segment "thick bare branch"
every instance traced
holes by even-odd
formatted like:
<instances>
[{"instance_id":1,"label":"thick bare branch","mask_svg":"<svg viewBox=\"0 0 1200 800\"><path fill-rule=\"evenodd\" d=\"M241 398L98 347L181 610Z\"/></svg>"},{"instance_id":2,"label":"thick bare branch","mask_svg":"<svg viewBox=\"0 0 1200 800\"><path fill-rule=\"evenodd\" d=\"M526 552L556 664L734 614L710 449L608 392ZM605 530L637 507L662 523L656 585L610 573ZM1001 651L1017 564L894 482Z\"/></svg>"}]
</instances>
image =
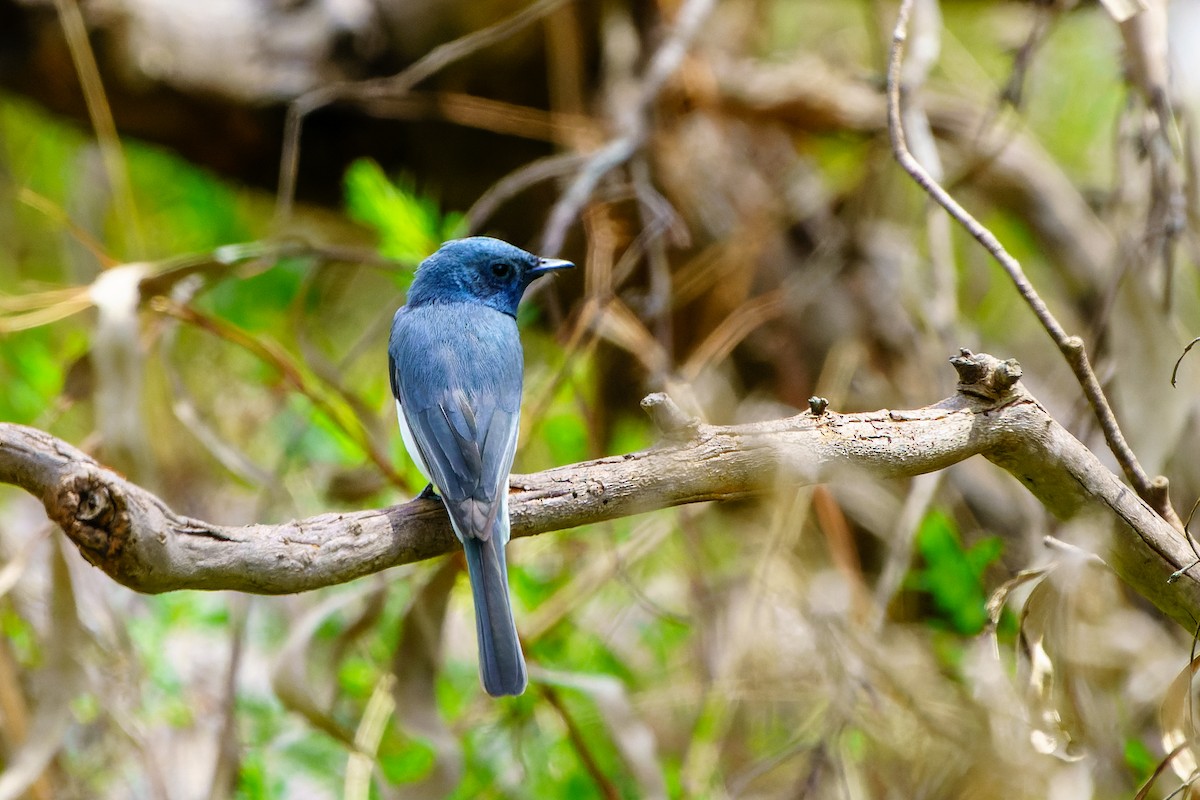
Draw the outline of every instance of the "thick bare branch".
<instances>
[{"instance_id":1,"label":"thick bare branch","mask_svg":"<svg viewBox=\"0 0 1200 800\"><path fill-rule=\"evenodd\" d=\"M510 503L514 536L526 536L688 503L748 497L781 485L827 481L849 472L887 478L926 474L980 453L1014 475L1060 519L1091 513L1114 530L1104 556L1124 580L1179 622L1192 627L1200 608L1200 585L1190 577L1168 584L1169 575L1196 560L1186 540L1053 419L1019 382L1020 365L968 353L953 360L962 380L957 395L923 409L848 414L808 412L780 420L737 426L708 426L686 418L664 394L647 397L646 406L665 435L662 446L512 478ZM440 503L424 499L382 509L324 515L275 525L219 526L175 514L163 501L47 433L17 425L0 424L0 478L41 498L48 512L89 560L119 582L144 593L184 589L231 589L260 593L292 593L350 580L388 567L443 554L457 548Z\"/></svg>"}]
</instances>

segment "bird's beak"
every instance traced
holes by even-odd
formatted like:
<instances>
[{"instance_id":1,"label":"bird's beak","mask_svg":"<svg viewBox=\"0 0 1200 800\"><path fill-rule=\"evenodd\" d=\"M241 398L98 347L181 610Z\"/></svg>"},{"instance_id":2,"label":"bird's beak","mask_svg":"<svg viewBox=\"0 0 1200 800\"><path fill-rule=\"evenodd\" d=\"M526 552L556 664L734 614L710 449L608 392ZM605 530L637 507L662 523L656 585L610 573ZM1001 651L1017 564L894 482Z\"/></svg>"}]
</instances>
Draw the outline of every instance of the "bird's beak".
<instances>
[{"instance_id":1,"label":"bird's beak","mask_svg":"<svg viewBox=\"0 0 1200 800\"><path fill-rule=\"evenodd\" d=\"M566 260L547 258L540 258L537 265L527 273L534 278L539 277L549 272L576 267L574 263Z\"/></svg>"}]
</instances>

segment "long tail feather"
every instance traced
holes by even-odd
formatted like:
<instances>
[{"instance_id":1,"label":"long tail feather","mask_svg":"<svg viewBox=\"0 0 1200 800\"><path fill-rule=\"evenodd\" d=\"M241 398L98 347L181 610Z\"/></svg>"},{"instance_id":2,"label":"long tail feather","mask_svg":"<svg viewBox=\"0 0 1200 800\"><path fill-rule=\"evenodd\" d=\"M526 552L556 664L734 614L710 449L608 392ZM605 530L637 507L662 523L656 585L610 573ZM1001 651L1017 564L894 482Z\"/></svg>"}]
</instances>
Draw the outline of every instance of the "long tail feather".
<instances>
[{"instance_id":1,"label":"long tail feather","mask_svg":"<svg viewBox=\"0 0 1200 800\"><path fill-rule=\"evenodd\" d=\"M490 696L521 695L525 689L527 681L526 668L515 625L510 600L503 538L494 534L486 540L467 537L463 542L474 601L478 640L480 669L483 686Z\"/></svg>"}]
</instances>

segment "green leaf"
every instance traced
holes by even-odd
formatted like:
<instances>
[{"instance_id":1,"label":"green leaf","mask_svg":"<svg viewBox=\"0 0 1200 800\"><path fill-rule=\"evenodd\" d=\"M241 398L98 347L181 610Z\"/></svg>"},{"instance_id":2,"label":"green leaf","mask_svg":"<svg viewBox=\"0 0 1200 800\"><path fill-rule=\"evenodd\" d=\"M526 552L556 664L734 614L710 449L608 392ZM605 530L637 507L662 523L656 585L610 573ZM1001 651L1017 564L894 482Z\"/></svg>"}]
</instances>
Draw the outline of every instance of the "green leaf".
<instances>
[{"instance_id":1,"label":"green leaf","mask_svg":"<svg viewBox=\"0 0 1200 800\"><path fill-rule=\"evenodd\" d=\"M379 764L384 777L392 784L412 783L428 777L434 767L437 753L433 747L421 739L411 739L403 741L397 738L390 737L382 744L378 758Z\"/></svg>"},{"instance_id":2,"label":"green leaf","mask_svg":"<svg viewBox=\"0 0 1200 800\"><path fill-rule=\"evenodd\" d=\"M264 233L263 223L253 224L247 206L248 192L235 190L207 171L185 161L166 149L135 140L126 140L125 145L145 253L154 258L189 252L203 252L228 243L246 241ZM126 236L110 214L108 242L119 241ZM126 247L113 254L126 259L137 258L137 252Z\"/></svg>"},{"instance_id":3,"label":"green leaf","mask_svg":"<svg viewBox=\"0 0 1200 800\"><path fill-rule=\"evenodd\" d=\"M32 425L54 403L54 399L62 390L65 378L64 369L76 359L86 345L80 332L61 327L54 328L47 327L5 334L5 347L0 348L0 385L4 386L4 391L0 393L0 420Z\"/></svg>"},{"instance_id":4,"label":"green leaf","mask_svg":"<svg viewBox=\"0 0 1200 800\"><path fill-rule=\"evenodd\" d=\"M342 663L338 672L338 682L344 694L357 699L364 700L370 696L379 677L378 663L359 657L348 657Z\"/></svg>"},{"instance_id":5,"label":"green leaf","mask_svg":"<svg viewBox=\"0 0 1200 800\"><path fill-rule=\"evenodd\" d=\"M552 462L556 464L569 464L585 460L588 455L588 434L585 421L575 409L566 409L561 413L554 413L546 417L540 434L549 449Z\"/></svg>"},{"instance_id":6,"label":"green leaf","mask_svg":"<svg viewBox=\"0 0 1200 800\"><path fill-rule=\"evenodd\" d=\"M37 668L42 662L40 646L36 631L30 623L8 604L0 607L0 635L3 635L20 665L27 668Z\"/></svg>"},{"instance_id":7,"label":"green leaf","mask_svg":"<svg viewBox=\"0 0 1200 800\"><path fill-rule=\"evenodd\" d=\"M350 165L344 179L348 213L354 219L375 229L380 237L379 251L387 257L411 263L418 262L433 252L443 240L455 237L463 221L461 215L443 215L433 200L419 195L410 181L391 182L377 163L369 159L360 159Z\"/></svg>"},{"instance_id":8,"label":"green leaf","mask_svg":"<svg viewBox=\"0 0 1200 800\"><path fill-rule=\"evenodd\" d=\"M341 778L345 763L346 751L342 745L323 733L308 732L295 739L289 741L281 748L282 762L280 766L290 775L306 775L331 791L330 796L340 796ZM272 795L272 797L286 797L290 794L286 791Z\"/></svg>"},{"instance_id":9,"label":"green leaf","mask_svg":"<svg viewBox=\"0 0 1200 800\"><path fill-rule=\"evenodd\" d=\"M278 797L281 785L272 783L269 778L262 754L249 749L241 762L235 797L239 800L269 800L269 798Z\"/></svg>"},{"instance_id":10,"label":"green leaf","mask_svg":"<svg viewBox=\"0 0 1200 800\"><path fill-rule=\"evenodd\" d=\"M983 573L989 565L998 559L1003 549L1003 542L997 536L982 539L970 548L964 548L952 519L942 512L934 510L926 517L917 534L915 545L924 565L913 571L906 582L909 588L928 594L939 614L938 618L960 634L971 635L979 632L987 624L986 595L982 580Z\"/></svg>"},{"instance_id":11,"label":"green leaf","mask_svg":"<svg viewBox=\"0 0 1200 800\"><path fill-rule=\"evenodd\" d=\"M1159 761L1143 741L1137 738L1131 738L1126 740L1124 747L1124 759L1126 764L1134 774L1136 783L1142 784L1149 779L1156 769Z\"/></svg>"}]
</instances>

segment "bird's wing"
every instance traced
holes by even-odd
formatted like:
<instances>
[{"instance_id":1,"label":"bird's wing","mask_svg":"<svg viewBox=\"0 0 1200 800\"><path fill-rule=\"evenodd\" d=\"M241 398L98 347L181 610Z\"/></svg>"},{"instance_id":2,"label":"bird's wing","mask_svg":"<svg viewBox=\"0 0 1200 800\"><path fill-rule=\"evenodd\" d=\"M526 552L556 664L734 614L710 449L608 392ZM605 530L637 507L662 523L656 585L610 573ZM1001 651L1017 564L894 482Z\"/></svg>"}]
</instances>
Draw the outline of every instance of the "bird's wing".
<instances>
[{"instance_id":1,"label":"bird's wing","mask_svg":"<svg viewBox=\"0 0 1200 800\"><path fill-rule=\"evenodd\" d=\"M392 388L432 483L442 496L459 539L489 539L496 530L505 542L508 534L507 518L498 524L517 441L523 364L518 334L513 318L485 307L454 304L405 309L395 317L389 349Z\"/></svg>"}]
</instances>

